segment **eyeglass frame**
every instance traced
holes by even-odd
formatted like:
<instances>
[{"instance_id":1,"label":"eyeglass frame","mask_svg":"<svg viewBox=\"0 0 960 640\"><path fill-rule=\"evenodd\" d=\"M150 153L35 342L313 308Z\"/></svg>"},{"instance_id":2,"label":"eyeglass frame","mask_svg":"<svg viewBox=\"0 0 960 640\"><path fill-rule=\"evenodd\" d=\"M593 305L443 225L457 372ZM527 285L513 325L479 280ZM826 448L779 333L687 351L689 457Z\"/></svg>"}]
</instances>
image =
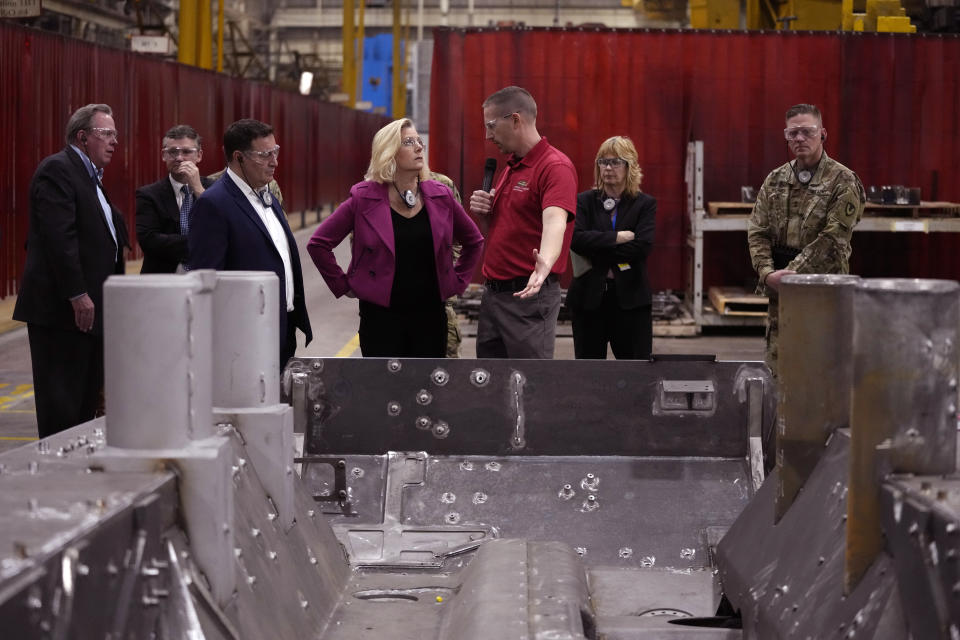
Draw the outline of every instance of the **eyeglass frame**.
<instances>
[{"instance_id":1,"label":"eyeglass frame","mask_svg":"<svg viewBox=\"0 0 960 640\"><path fill-rule=\"evenodd\" d=\"M172 159L179 157L183 157L187 158L197 154L201 148L197 147L162 147L161 150L162 155Z\"/></svg>"},{"instance_id":2,"label":"eyeglass frame","mask_svg":"<svg viewBox=\"0 0 960 640\"><path fill-rule=\"evenodd\" d=\"M493 131L496 127L497 123L501 120L510 118L519 112L514 111L497 118L484 122L484 125L487 131Z\"/></svg>"},{"instance_id":3,"label":"eyeglass frame","mask_svg":"<svg viewBox=\"0 0 960 640\"><path fill-rule=\"evenodd\" d=\"M421 148L425 148L425 144L422 138L418 136L416 137L409 136L401 138L400 145L404 147L410 147L416 145L420 146Z\"/></svg>"},{"instance_id":4,"label":"eyeglass frame","mask_svg":"<svg viewBox=\"0 0 960 640\"><path fill-rule=\"evenodd\" d=\"M618 157L616 158L598 158L596 161L596 165L601 168L606 167L611 167L615 168L620 167L625 167L629 165L629 161L623 158Z\"/></svg>"},{"instance_id":5,"label":"eyeglass frame","mask_svg":"<svg viewBox=\"0 0 960 640\"><path fill-rule=\"evenodd\" d=\"M250 149L242 151L244 155L251 154L247 157L251 157L258 162L268 162L271 157L277 160L280 150L280 145L275 145L273 149L261 151Z\"/></svg>"},{"instance_id":6,"label":"eyeglass frame","mask_svg":"<svg viewBox=\"0 0 960 640\"><path fill-rule=\"evenodd\" d=\"M86 130L104 140L108 141L112 138L115 142L119 140L119 134L117 130L108 128L98 127L92 127Z\"/></svg>"},{"instance_id":7,"label":"eyeglass frame","mask_svg":"<svg viewBox=\"0 0 960 640\"><path fill-rule=\"evenodd\" d=\"M800 136L802 136L808 140L814 139L823 129L822 125L804 125L802 126L786 128L784 130L784 138L789 141L796 140ZM802 131L807 129L811 130L811 134L808 135Z\"/></svg>"}]
</instances>

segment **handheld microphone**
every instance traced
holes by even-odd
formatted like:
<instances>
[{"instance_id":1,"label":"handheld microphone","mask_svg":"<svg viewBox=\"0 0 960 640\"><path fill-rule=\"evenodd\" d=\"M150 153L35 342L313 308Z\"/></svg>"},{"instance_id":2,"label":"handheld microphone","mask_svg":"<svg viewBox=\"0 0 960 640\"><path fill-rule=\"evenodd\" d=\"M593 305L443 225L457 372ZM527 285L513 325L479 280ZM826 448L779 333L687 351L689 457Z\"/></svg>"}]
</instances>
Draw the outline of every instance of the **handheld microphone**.
<instances>
[{"instance_id":1,"label":"handheld microphone","mask_svg":"<svg viewBox=\"0 0 960 640\"><path fill-rule=\"evenodd\" d=\"M484 175L482 185L482 190L487 192L491 191L493 179L497 166L497 160L494 158L486 158L484 166Z\"/></svg>"}]
</instances>

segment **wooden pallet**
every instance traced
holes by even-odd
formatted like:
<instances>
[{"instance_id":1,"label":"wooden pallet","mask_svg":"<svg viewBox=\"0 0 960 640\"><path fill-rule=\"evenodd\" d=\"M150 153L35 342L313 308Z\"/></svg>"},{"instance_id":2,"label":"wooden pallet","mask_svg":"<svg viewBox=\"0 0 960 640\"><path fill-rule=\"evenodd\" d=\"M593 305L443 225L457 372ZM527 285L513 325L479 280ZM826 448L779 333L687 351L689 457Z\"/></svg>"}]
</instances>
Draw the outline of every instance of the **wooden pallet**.
<instances>
[{"instance_id":1,"label":"wooden pallet","mask_svg":"<svg viewBox=\"0 0 960 640\"><path fill-rule=\"evenodd\" d=\"M669 320L655 319L653 322L653 328L652 335L656 337L692 337L697 335L697 328L693 318L686 308L681 308L682 313L679 317Z\"/></svg>"},{"instance_id":2,"label":"wooden pallet","mask_svg":"<svg viewBox=\"0 0 960 640\"><path fill-rule=\"evenodd\" d=\"M750 293L746 289L739 287L710 287L708 291L709 298L715 310L722 315L753 316L761 317L767 315L768 298Z\"/></svg>"}]
</instances>

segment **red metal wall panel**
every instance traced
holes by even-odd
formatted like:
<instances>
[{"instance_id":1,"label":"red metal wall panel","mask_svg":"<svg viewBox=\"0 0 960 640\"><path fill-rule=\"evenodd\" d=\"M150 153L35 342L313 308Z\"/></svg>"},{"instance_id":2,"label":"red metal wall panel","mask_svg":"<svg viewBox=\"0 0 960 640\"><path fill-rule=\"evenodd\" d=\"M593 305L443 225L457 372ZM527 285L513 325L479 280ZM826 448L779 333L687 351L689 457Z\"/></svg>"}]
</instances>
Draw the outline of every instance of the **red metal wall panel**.
<instances>
[{"instance_id":1,"label":"red metal wall panel","mask_svg":"<svg viewBox=\"0 0 960 640\"><path fill-rule=\"evenodd\" d=\"M798 102L813 102L823 110L828 153L857 172L865 185L902 184L922 187L924 199L960 200L960 38L953 36L919 36L798 32L728 32L583 29L435 30L431 107L431 165L452 175L467 195L481 183L484 157L499 157L497 148L484 141L480 104L487 95L509 83L527 87L537 100L539 130L570 157L578 169L581 191L592 187L594 153L602 140L614 134L627 134L635 141L645 175L643 189L658 199L657 241L648 263L655 288L683 288L686 270L685 151L687 140L704 140L706 200L739 200L740 185L759 186L769 171L790 158L782 134L784 110ZM960 235L861 233L854 236L853 271L868 276L956 277L960 270ZM706 244L706 282L729 284L748 283L752 276L743 233L711 233Z\"/></svg>"},{"instance_id":2,"label":"red metal wall panel","mask_svg":"<svg viewBox=\"0 0 960 640\"><path fill-rule=\"evenodd\" d=\"M387 121L381 116L361 113L275 88L124 51L101 48L80 41L0 23L0 115L8 128L9 149L0 156L0 297L15 294L24 259L29 210L29 181L42 158L63 148L65 122L76 108L95 101L111 105L120 136L120 149L105 172L104 183L114 205L123 211L131 232L135 227L134 189L162 178L165 169L160 157L160 137L171 126L182 122L194 126L203 138L204 156L200 170L208 174L223 168L222 134L228 124L242 117L254 117L274 125L281 152L277 174L287 211L311 209L344 199L351 185L360 180L367 166L372 135Z\"/></svg>"}]
</instances>

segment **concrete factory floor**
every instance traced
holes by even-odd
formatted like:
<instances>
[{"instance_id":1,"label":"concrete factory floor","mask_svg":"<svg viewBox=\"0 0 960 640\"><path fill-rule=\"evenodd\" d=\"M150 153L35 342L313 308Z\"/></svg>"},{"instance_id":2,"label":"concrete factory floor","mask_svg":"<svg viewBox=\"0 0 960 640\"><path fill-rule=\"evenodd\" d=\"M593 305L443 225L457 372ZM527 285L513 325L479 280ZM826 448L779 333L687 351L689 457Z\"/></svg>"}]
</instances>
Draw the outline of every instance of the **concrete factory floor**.
<instances>
[{"instance_id":1,"label":"concrete factory floor","mask_svg":"<svg viewBox=\"0 0 960 640\"><path fill-rule=\"evenodd\" d=\"M36 440L37 435L32 382L32 373L26 327L9 321L12 310L12 299L0 301L0 452ZM347 298L334 298L313 265L305 249L308 240L317 225L312 225L294 233L304 268L305 292L314 333L312 344L304 347L301 334L297 356L342 357L360 357L356 336L358 324L357 300ZM762 360L764 344L761 329L738 329L736 334L709 334L696 337L670 338L654 338L654 354L711 354L722 360ZM573 345L569 323L558 326L555 359L573 359ZM475 358L475 324L461 323L464 335L462 357ZM345 267L349 261L349 247L345 242L337 250L338 262ZM139 263L128 265L128 272L139 273Z\"/></svg>"}]
</instances>

